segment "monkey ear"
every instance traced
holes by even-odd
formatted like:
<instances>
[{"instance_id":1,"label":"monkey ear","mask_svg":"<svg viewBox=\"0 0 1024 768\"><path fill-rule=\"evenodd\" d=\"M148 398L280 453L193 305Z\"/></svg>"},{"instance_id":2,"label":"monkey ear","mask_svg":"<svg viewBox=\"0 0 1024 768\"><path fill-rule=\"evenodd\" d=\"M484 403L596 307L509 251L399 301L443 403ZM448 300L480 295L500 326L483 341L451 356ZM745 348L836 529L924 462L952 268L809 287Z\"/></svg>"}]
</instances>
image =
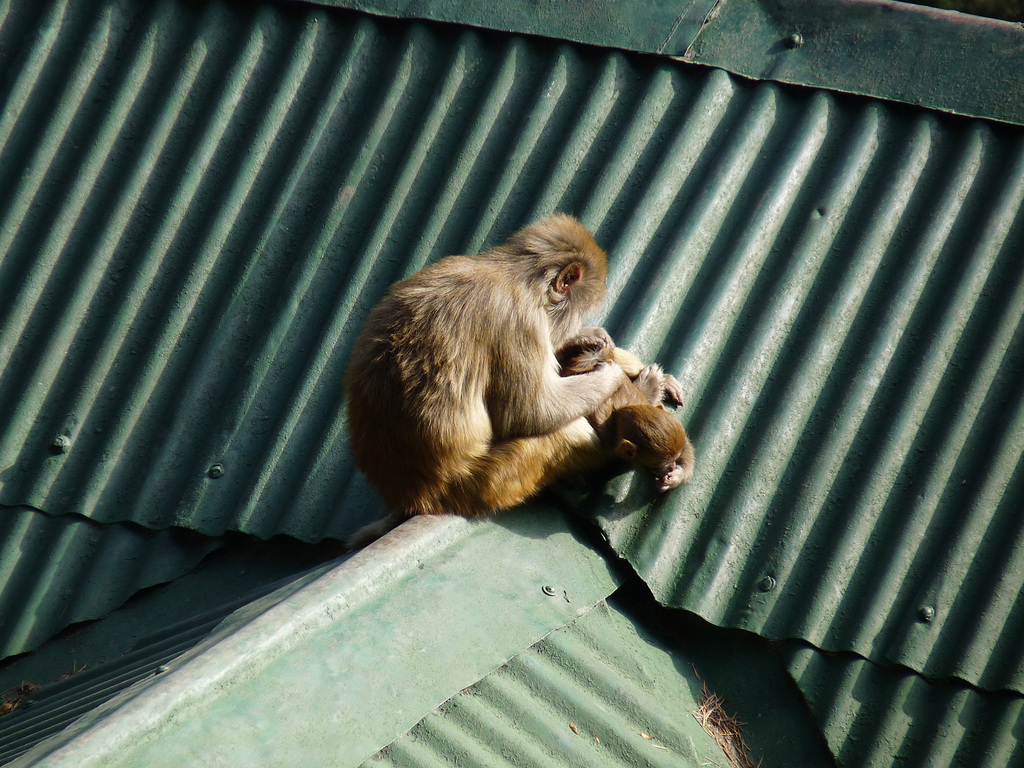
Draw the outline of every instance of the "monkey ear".
<instances>
[{"instance_id":1,"label":"monkey ear","mask_svg":"<svg viewBox=\"0 0 1024 768\"><path fill-rule=\"evenodd\" d=\"M571 286L583 277L583 266L578 262L573 262L562 268L555 280L555 290L560 294L565 294L570 290Z\"/></svg>"},{"instance_id":2,"label":"monkey ear","mask_svg":"<svg viewBox=\"0 0 1024 768\"><path fill-rule=\"evenodd\" d=\"M616 449L616 454L619 458L627 460L634 458L638 450L636 445L627 439L622 439L619 443Z\"/></svg>"}]
</instances>

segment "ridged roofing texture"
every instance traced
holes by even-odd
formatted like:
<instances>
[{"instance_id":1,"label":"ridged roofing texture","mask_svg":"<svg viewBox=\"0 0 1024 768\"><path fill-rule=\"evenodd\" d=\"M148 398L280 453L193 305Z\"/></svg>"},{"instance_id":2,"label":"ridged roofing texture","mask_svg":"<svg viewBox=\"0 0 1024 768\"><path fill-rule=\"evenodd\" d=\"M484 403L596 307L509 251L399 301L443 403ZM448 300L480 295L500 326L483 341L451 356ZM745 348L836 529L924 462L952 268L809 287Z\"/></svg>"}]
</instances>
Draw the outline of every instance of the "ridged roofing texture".
<instances>
[{"instance_id":1,"label":"ridged roofing texture","mask_svg":"<svg viewBox=\"0 0 1024 768\"><path fill-rule=\"evenodd\" d=\"M0 140L0 276L8 300L0 304L0 413L0 462L5 468L0 503L27 503L54 514L78 513L102 521L133 520L148 527L186 526L211 535L233 528L264 537L283 532L307 540L349 533L367 495L348 458L339 390L349 347L369 308L393 280L445 253L475 251L554 208L574 210L613 245L619 232L630 251L616 269L621 280L645 248L644 231L666 211L647 209L648 180L675 185L686 168L662 161L681 117L734 89L723 75L683 71L672 64L629 61L621 54L425 25L375 21L325 9L114 2L12 6L0 31L0 69L5 72Z\"/></svg>"},{"instance_id":2,"label":"ridged roofing texture","mask_svg":"<svg viewBox=\"0 0 1024 768\"><path fill-rule=\"evenodd\" d=\"M552 209L576 212L612 255L607 323L616 339L679 375L690 397L682 413L698 447L695 483L653 502L648 478L623 477L598 502L601 525L662 601L773 638L791 638L991 689L1024 692L1023 564L1024 317L1024 144L1020 129L857 98L741 80L718 69L448 27L381 21L313 8L90 1L11 4L0 25L0 287L0 502L118 522L318 539L348 533L376 508L348 458L339 387L350 343L369 309L391 281L446 253L477 251Z\"/></svg>"},{"instance_id":3,"label":"ridged roofing texture","mask_svg":"<svg viewBox=\"0 0 1024 768\"><path fill-rule=\"evenodd\" d=\"M1022 610L1024 395L1024 271L1021 202L1024 197L1024 145L1019 131L812 93L791 96L763 84L752 89L748 113L737 127L704 114L693 121L717 142L690 145L700 161L684 178L692 190L678 218L664 224L671 239L655 272L645 276L639 266L627 291L633 311L623 311L619 337L669 365L694 395L683 411L697 445L698 463L694 484L647 506L648 496L623 481L602 519L614 547L625 553L664 602L696 611L715 623L746 628L773 638L802 637L827 650L853 650L876 661L896 662L935 677L957 677L987 688L1024 690L1024 614Z\"/></svg>"},{"instance_id":4,"label":"ridged roofing texture","mask_svg":"<svg viewBox=\"0 0 1024 768\"><path fill-rule=\"evenodd\" d=\"M65 729L76 720L135 683L162 674L159 669L208 634L227 615L274 591L293 592L323 570L324 548L279 539L269 543L233 536L219 551L185 575L155 589L148 590L114 611L108 606L101 620L80 624L52 639L33 653L6 660L0 666L0 703L15 700L17 708L0 718L0 766L42 740ZM117 563L104 558L102 577L83 579L78 591L103 593L119 576ZM18 689L24 682L33 686L29 696L20 698ZM127 563L138 565L138 557L118 550ZM151 538L167 537L166 533L145 532Z\"/></svg>"},{"instance_id":5,"label":"ridged roofing texture","mask_svg":"<svg viewBox=\"0 0 1024 768\"><path fill-rule=\"evenodd\" d=\"M364 768L375 766L531 766L538 768L569 766L650 766L654 768L727 764L721 748L701 727L694 715L700 708L700 682L689 667L643 633L622 614L601 603L589 613L545 638L449 701L364 764Z\"/></svg>"},{"instance_id":6,"label":"ridged roofing texture","mask_svg":"<svg viewBox=\"0 0 1024 768\"><path fill-rule=\"evenodd\" d=\"M1024 698L1008 693L983 693L964 684L929 681L902 669L884 669L864 660L848 656L831 657L811 649L786 652L791 670L840 765L963 766L973 768L1003 768L1024 764Z\"/></svg>"},{"instance_id":7,"label":"ridged roofing texture","mask_svg":"<svg viewBox=\"0 0 1024 768\"><path fill-rule=\"evenodd\" d=\"M590 610L621 583L604 556L582 538L570 533L567 516L550 507L512 511L499 522L439 516L417 518L346 560L322 567L233 613L195 649L166 664L167 669L124 692L24 755L19 764L66 768L279 765L356 766L415 725L431 711L535 643ZM145 659L121 659L108 666L135 676ZM96 678L107 694L118 681L100 670Z\"/></svg>"},{"instance_id":8,"label":"ridged roofing texture","mask_svg":"<svg viewBox=\"0 0 1024 768\"><path fill-rule=\"evenodd\" d=\"M144 639L138 648L113 661L90 668L69 670L72 674L54 683L33 691L29 700L0 719L0 765L8 763L26 752L41 741L62 731L82 715L91 711L133 684L151 677L166 663L197 643L210 632L225 615L226 611L200 616L157 637Z\"/></svg>"},{"instance_id":9,"label":"ridged roofing texture","mask_svg":"<svg viewBox=\"0 0 1024 768\"><path fill-rule=\"evenodd\" d=\"M1024 81L1019 76L1024 31L1016 24L887 0L674 0L670 2L644 2L637 0L561 0L556 5L528 0L481 2L467 0L311 0L319 3L391 16L435 20L669 56L747 77L876 97L958 114L1021 123L1024 119Z\"/></svg>"},{"instance_id":10,"label":"ridged roofing texture","mask_svg":"<svg viewBox=\"0 0 1024 768\"><path fill-rule=\"evenodd\" d=\"M177 578L197 564L205 554L221 545L217 540L202 539L189 531L173 530L153 532L129 523L105 526L76 517L54 517L26 508L0 509L0 658L32 650L72 623L105 616L138 590Z\"/></svg>"}]
</instances>

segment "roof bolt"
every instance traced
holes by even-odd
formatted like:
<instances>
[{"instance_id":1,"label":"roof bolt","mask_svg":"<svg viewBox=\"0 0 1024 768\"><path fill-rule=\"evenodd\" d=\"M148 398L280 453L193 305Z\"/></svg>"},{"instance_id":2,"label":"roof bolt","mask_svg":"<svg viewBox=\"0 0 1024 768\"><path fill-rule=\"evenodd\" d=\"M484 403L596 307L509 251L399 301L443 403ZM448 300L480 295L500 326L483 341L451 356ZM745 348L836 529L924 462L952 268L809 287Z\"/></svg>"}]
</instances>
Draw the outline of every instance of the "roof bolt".
<instances>
[{"instance_id":1,"label":"roof bolt","mask_svg":"<svg viewBox=\"0 0 1024 768\"><path fill-rule=\"evenodd\" d=\"M918 618L923 623L931 623L935 617L935 609L933 606L928 605L921 607L918 613Z\"/></svg>"},{"instance_id":2,"label":"roof bolt","mask_svg":"<svg viewBox=\"0 0 1024 768\"><path fill-rule=\"evenodd\" d=\"M207 471L207 474L210 478L215 479L221 478L225 474L225 470L222 464L216 463L211 465Z\"/></svg>"},{"instance_id":3,"label":"roof bolt","mask_svg":"<svg viewBox=\"0 0 1024 768\"><path fill-rule=\"evenodd\" d=\"M62 454L67 453L71 446L70 438L63 435L59 435L51 442L51 449L57 454Z\"/></svg>"},{"instance_id":4,"label":"roof bolt","mask_svg":"<svg viewBox=\"0 0 1024 768\"><path fill-rule=\"evenodd\" d=\"M169 671L169 667L166 665L160 665L155 669L154 673L158 675L163 674Z\"/></svg>"},{"instance_id":5,"label":"roof bolt","mask_svg":"<svg viewBox=\"0 0 1024 768\"><path fill-rule=\"evenodd\" d=\"M776 587L776 581L771 575L767 575L760 581L759 586L760 591L765 593L770 592Z\"/></svg>"},{"instance_id":6,"label":"roof bolt","mask_svg":"<svg viewBox=\"0 0 1024 768\"><path fill-rule=\"evenodd\" d=\"M793 33L786 38L784 42L785 46L790 49L795 49L801 47L804 42L802 35L798 33Z\"/></svg>"},{"instance_id":7,"label":"roof bolt","mask_svg":"<svg viewBox=\"0 0 1024 768\"><path fill-rule=\"evenodd\" d=\"M547 596L552 597L556 595L556 590L554 586L550 585L544 585L542 588L542 592Z\"/></svg>"}]
</instances>

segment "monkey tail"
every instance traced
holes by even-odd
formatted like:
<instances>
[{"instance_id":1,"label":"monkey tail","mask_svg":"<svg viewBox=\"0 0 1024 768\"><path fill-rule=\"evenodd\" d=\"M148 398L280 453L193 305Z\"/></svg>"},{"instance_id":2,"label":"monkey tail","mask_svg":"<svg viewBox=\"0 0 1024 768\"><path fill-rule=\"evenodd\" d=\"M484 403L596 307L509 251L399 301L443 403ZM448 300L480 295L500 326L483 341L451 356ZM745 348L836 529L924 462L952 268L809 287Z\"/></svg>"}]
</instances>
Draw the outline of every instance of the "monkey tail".
<instances>
[{"instance_id":1,"label":"monkey tail","mask_svg":"<svg viewBox=\"0 0 1024 768\"><path fill-rule=\"evenodd\" d=\"M345 553L360 549L375 541L397 527L403 522L408 519L407 515L393 511L387 517L365 526L343 542Z\"/></svg>"}]
</instances>

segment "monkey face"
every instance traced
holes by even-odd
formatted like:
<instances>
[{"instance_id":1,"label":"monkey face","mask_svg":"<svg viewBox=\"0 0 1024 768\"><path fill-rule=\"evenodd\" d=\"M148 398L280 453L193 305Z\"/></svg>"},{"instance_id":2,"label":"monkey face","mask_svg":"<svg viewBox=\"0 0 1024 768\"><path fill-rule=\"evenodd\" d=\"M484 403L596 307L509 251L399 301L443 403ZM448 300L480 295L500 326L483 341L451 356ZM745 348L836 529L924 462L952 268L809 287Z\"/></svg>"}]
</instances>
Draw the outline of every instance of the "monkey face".
<instances>
[{"instance_id":1,"label":"monkey face","mask_svg":"<svg viewBox=\"0 0 1024 768\"><path fill-rule=\"evenodd\" d=\"M636 468L651 473L660 492L668 491L690 481L693 469L692 452L688 454L685 447L680 451L668 454L655 452L650 445L639 446L632 441L623 439L618 445L616 452L619 457L628 461Z\"/></svg>"},{"instance_id":2,"label":"monkey face","mask_svg":"<svg viewBox=\"0 0 1024 768\"><path fill-rule=\"evenodd\" d=\"M673 460L657 468L652 470L654 475L657 487L660 492L664 492L675 488L682 484L688 482L692 473L692 467L687 470L686 463L682 456L677 455Z\"/></svg>"},{"instance_id":3,"label":"monkey face","mask_svg":"<svg viewBox=\"0 0 1024 768\"><path fill-rule=\"evenodd\" d=\"M659 491L667 491L689 482L692 477L694 462L694 454L683 427L675 418L662 408L649 404L625 406L616 410L613 416L618 435L616 454L637 468L652 473Z\"/></svg>"}]
</instances>

